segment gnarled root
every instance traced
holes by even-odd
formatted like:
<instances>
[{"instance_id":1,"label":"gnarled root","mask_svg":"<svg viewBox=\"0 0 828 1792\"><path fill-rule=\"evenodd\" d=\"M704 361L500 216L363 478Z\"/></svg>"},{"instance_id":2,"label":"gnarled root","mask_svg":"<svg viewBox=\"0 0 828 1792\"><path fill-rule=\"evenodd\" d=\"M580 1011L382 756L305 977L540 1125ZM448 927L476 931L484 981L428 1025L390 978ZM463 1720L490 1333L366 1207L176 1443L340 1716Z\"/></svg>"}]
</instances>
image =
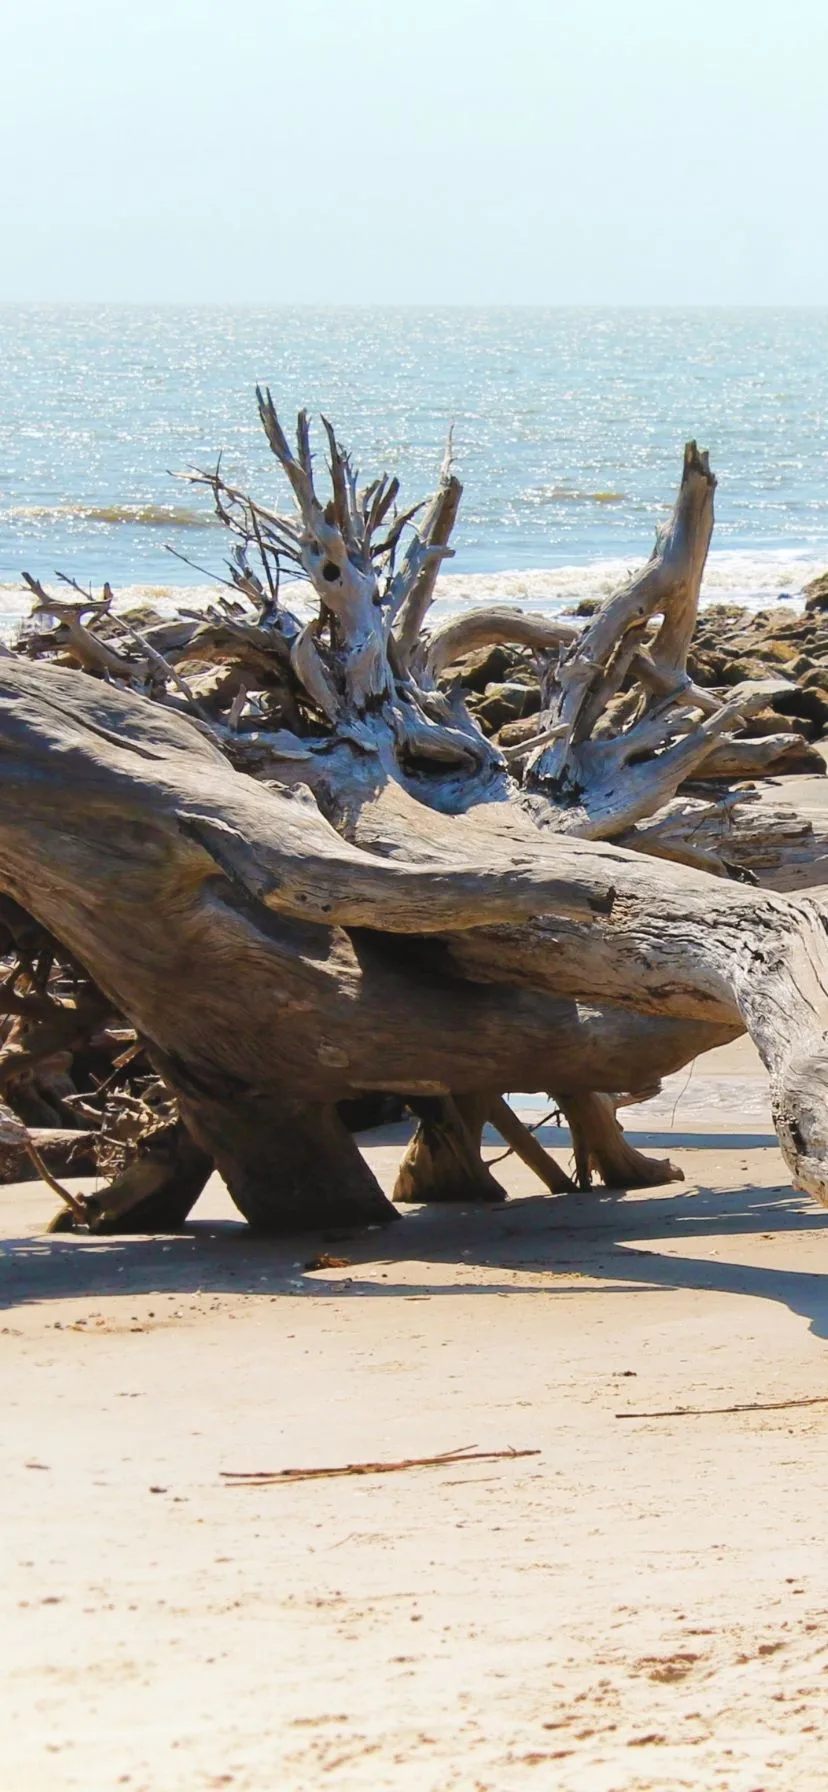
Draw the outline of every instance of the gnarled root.
<instances>
[{"instance_id":1,"label":"gnarled root","mask_svg":"<svg viewBox=\"0 0 828 1792\"><path fill-rule=\"evenodd\" d=\"M506 1192L484 1163L481 1154L481 1139L490 1099L485 1093L411 1099L410 1106L420 1122L400 1166L394 1191L394 1200L402 1202L500 1202L506 1199Z\"/></svg>"},{"instance_id":2,"label":"gnarled root","mask_svg":"<svg viewBox=\"0 0 828 1792\"><path fill-rule=\"evenodd\" d=\"M550 1193L571 1192L575 1185L500 1095L485 1092L412 1100L409 1104L420 1122L400 1167L393 1198L398 1201L503 1201L506 1193L480 1154L482 1133L487 1121L497 1130L509 1148L538 1176Z\"/></svg>"},{"instance_id":3,"label":"gnarled root","mask_svg":"<svg viewBox=\"0 0 828 1792\"><path fill-rule=\"evenodd\" d=\"M571 1129L578 1187L587 1191L596 1175L606 1188L618 1190L659 1185L684 1179L681 1169L668 1160L659 1160L647 1157L629 1144L617 1119L613 1097L601 1092L562 1096L560 1104Z\"/></svg>"},{"instance_id":4,"label":"gnarled root","mask_svg":"<svg viewBox=\"0 0 828 1792\"><path fill-rule=\"evenodd\" d=\"M154 1138L149 1146L120 1173L104 1191L84 1198L85 1215L90 1231L101 1234L178 1232L183 1226L213 1170L213 1160L198 1147L183 1124L179 1122Z\"/></svg>"},{"instance_id":5,"label":"gnarled root","mask_svg":"<svg viewBox=\"0 0 828 1792\"><path fill-rule=\"evenodd\" d=\"M271 1233L290 1233L332 1225L354 1227L387 1223L398 1218L333 1105L279 1101L252 1091L226 1101L181 1093L182 1113L194 1138L210 1155L243 1216L258 1230Z\"/></svg>"}]
</instances>

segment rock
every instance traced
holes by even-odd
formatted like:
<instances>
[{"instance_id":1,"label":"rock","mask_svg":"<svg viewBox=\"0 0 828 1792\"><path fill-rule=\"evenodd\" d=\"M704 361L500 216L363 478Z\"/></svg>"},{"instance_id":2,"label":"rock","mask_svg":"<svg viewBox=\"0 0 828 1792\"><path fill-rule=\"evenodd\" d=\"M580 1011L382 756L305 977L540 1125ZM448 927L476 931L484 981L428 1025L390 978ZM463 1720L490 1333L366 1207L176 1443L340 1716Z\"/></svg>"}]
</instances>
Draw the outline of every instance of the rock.
<instances>
[{"instance_id":1,"label":"rock","mask_svg":"<svg viewBox=\"0 0 828 1792\"><path fill-rule=\"evenodd\" d=\"M749 718L745 725L737 731L737 738L747 739L752 738L756 739L780 733L780 714L773 708L769 707ZM811 737L799 723L799 718L791 719L788 731L798 733L804 741Z\"/></svg>"},{"instance_id":2,"label":"rock","mask_svg":"<svg viewBox=\"0 0 828 1792\"><path fill-rule=\"evenodd\" d=\"M805 606L806 612L819 612L828 610L828 571L808 582L803 589L806 600Z\"/></svg>"},{"instance_id":3,"label":"rock","mask_svg":"<svg viewBox=\"0 0 828 1792\"><path fill-rule=\"evenodd\" d=\"M483 695L488 685L501 683L507 680L514 668L523 663L523 657L519 650L503 644L492 644L477 650L447 670L447 681L452 682L459 676L464 689Z\"/></svg>"},{"instance_id":4,"label":"rock","mask_svg":"<svg viewBox=\"0 0 828 1792\"><path fill-rule=\"evenodd\" d=\"M700 637L703 632L711 631L717 635L727 628L744 622L751 615L743 606L732 604L720 604L707 607L699 617L697 627Z\"/></svg>"},{"instance_id":5,"label":"rock","mask_svg":"<svg viewBox=\"0 0 828 1792\"><path fill-rule=\"evenodd\" d=\"M777 716L792 718L797 722L810 724L807 730L809 738L813 739L821 737L828 722L828 680L826 680L826 689L812 686L805 688L797 686L789 693L781 693L774 698L772 706Z\"/></svg>"},{"instance_id":6,"label":"rock","mask_svg":"<svg viewBox=\"0 0 828 1792\"><path fill-rule=\"evenodd\" d=\"M517 683L489 684L483 699L475 707L475 715L488 732L496 732L508 723L540 710L540 690L538 684L533 687Z\"/></svg>"},{"instance_id":7,"label":"rock","mask_svg":"<svg viewBox=\"0 0 828 1792\"><path fill-rule=\"evenodd\" d=\"M595 614L597 610L601 608L602 600L598 598L583 598L574 606L566 609L561 613L565 616L590 617Z\"/></svg>"},{"instance_id":8,"label":"rock","mask_svg":"<svg viewBox=\"0 0 828 1792\"><path fill-rule=\"evenodd\" d=\"M775 665L782 665L787 669L790 662L796 658L796 647L793 643L773 638L763 643L762 647L763 657Z\"/></svg>"},{"instance_id":9,"label":"rock","mask_svg":"<svg viewBox=\"0 0 828 1792\"><path fill-rule=\"evenodd\" d=\"M517 664L511 668L509 678L505 681L511 685L523 686L530 689L536 688L538 683L538 673L535 663L528 661Z\"/></svg>"},{"instance_id":10,"label":"rock","mask_svg":"<svg viewBox=\"0 0 828 1792\"><path fill-rule=\"evenodd\" d=\"M754 658L735 658L726 666L721 682L728 686L734 686L746 681L761 680L767 676L768 668L767 663L758 656Z\"/></svg>"},{"instance_id":11,"label":"rock","mask_svg":"<svg viewBox=\"0 0 828 1792\"><path fill-rule=\"evenodd\" d=\"M533 739L539 731L538 713L536 710L522 718L509 722L502 727L497 736L497 744L501 746L518 746Z\"/></svg>"},{"instance_id":12,"label":"rock","mask_svg":"<svg viewBox=\"0 0 828 1792\"><path fill-rule=\"evenodd\" d=\"M701 649L694 644L688 655L687 662L688 673L695 682L705 688L726 683L725 675L729 664L727 655L722 652L712 651L708 648Z\"/></svg>"},{"instance_id":13,"label":"rock","mask_svg":"<svg viewBox=\"0 0 828 1792\"><path fill-rule=\"evenodd\" d=\"M826 775L826 763L824 758L815 747L803 741L802 747L794 746L785 749L763 771L763 776L796 775Z\"/></svg>"}]
</instances>

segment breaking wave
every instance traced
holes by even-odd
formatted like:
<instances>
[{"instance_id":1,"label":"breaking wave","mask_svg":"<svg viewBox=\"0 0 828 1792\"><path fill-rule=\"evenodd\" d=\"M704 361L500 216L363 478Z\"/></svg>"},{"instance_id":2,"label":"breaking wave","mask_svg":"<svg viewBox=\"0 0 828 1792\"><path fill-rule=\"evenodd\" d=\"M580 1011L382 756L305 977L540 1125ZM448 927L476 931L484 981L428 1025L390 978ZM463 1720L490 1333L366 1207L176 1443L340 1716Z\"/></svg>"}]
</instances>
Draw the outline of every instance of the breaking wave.
<instances>
[{"instance_id":1,"label":"breaking wave","mask_svg":"<svg viewBox=\"0 0 828 1792\"><path fill-rule=\"evenodd\" d=\"M618 558L544 569L442 574L437 582L434 616L445 616L471 606L506 605L553 614L574 609L583 599L603 600L642 564L640 560ZM762 553L723 549L710 553L702 590L701 605L731 603L757 610L783 602L796 609L802 606L804 585L826 570L826 560L773 549ZM173 614L179 606L196 611L215 601L222 588L211 583L173 584L147 582L116 586L116 607L144 603L165 614ZM0 583L0 628L6 631L29 612L30 598L25 588L17 582ZM301 615L313 612L313 593L302 579L285 584L283 596L287 607Z\"/></svg>"},{"instance_id":2,"label":"breaking wave","mask_svg":"<svg viewBox=\"0 0 828 1792\"><path fill-rule=\"evenodd\" d=\"M522 493L522 501L532 506L551 505L564 503L613 505L627 502L627 494L613 490L595 491L586 491L558 485L539 487Z\"/></svg>"},{"instance_id":3,"label":"breaking wave","mask_svg":"<svg viewBox=\"0 0 828 1792\"><path fill-rule=\"evenodd\" d=\"M8 520L22 522L49 523L56 521L99 524L116 526L121 525L164 528L187 528L200 529L211 526L216 520L207 509L202 511L168 504L139 504L28 506L14 506L4 513Z\"/></svg>"},{"instance_id":4,"label":"breaking wave","mask_svg":"<svg viewBox=\"0 0 828 1792\"><path fill-rule=\"evenodd\" d=\"M437 603L444 613L473 604L514 603L528 609L545 610L553 613L576 606L581 600L601 600L619 587L643 562L632 557L607 559L545 569L467 574L442 574L437 581ZM755 610L770 607L781 601L800 607L804 585L826 570L826 560L781 550L751 551L721 549L710 551L700 598L702 605L734 603Z\"/></svg>"}]
</instances>

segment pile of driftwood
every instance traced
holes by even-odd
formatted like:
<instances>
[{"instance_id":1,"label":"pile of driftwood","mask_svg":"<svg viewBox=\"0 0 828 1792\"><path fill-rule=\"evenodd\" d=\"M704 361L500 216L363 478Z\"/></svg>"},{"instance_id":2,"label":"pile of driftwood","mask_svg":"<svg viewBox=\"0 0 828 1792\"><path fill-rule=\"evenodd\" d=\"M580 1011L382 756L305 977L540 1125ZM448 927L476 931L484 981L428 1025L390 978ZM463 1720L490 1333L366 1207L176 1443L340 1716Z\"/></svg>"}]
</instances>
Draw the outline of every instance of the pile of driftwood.
<instances>
[{"instance_id":1,"label":"pile of driftwood","mask_svg":"<svg viewBox=\"0 0 828 1792\"><path fill-rule=\"evenodd\" d=\"M110 1229L139 1202L142 1222L147 1228L183 1222L210 1168L179 1120L176 1099L152 1066L138 1038L71 954L40 924L9 897L0 897L0 1181L13 1182L38 1177L48 1181L65 1203L54 1224ZM101 1199L68 1190L58 1177L95 1176L103 1186ZM158 1209L153 1196L174 1174L179 1193L173 1204L167 1193Z\"/></svg>"},{"instance_id":2,"label":"pile of driftwood","mask_svg":"<svg viewBox=\"0 0 828 1792\"><path fill-rule=\"evenodd\" d=\"M510 1088L548 1091L571 1124L577 1182L627 1186L679 1173L630 1149L615 1108L656 1088L661 1076L748 1027L771 1072L779 1137L795 1178L822 1199L828 1192L828 946L818 903L756 888L824 851L809 821L763 794L756 777L825 769L813 745L828 720L828 627L821 612L760 618L697 612L716 487L706 456L687 445L677 503L648 564L585 620L484 608L429 626L437 573L446 557L462 491L447 455L433 499L406 512L387 476L364 485L326 422L329 493L323 496L305 414L290 445L268 394L258 394L262 424L294 503L288 512L230 486L219 470L199 475L232 539L226 575L206 613L120 613L107 586L98 599L65 578L51 591L32 579L33 619L0 666L0 882L6 954L0 1068L7 1121L0 1131L5 1175L19 1175L22 1158L57 1175L94 1169L102 1181L94 1197L67 1196L68 1221L106 1230L180 1226L214 1165L251 1223L281 1229L392 1218L348 1125L395 1100L419 1118L395 1191L403 1199L502 1198L479 1144L489 1121L554 1191L573 1185L504 1101Z\"/></svg>"}]
</instances>

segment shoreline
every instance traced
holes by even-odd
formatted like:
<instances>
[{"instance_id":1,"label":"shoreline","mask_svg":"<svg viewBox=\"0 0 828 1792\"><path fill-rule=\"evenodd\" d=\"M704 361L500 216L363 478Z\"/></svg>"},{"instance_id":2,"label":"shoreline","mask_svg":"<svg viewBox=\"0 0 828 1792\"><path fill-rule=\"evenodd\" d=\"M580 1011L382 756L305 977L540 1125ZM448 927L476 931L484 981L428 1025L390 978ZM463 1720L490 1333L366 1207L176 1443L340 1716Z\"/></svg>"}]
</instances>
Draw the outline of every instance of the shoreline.
<instances>
[{"instance_id":1,"label":"shoreline","mask_svg":"<svg viewBox=\"0 0 828 1792\"><path fill-rule=\"evenodd\" d=\"M574 608L581 602L604 599L620 586L646 555L631 555L627 558L594 558L556 566L519 568L503 567L488 571L442 573L438 576L433 614L437 619L471 605L499 604L558 614ZM828 542L823 553L816 554L811 550L711 550L700 600L700 613L719 605L733 605L751 615L779 606L792 615L802 613L805 600L804 587L828 568ZM182 582L174 578L120 582L111 570L106 575L116 592L116 610L139 602L154 605L165 612L181 606L204 607L224 591L221 583L204 578ZM0 579L0 632L17 625L28 616L32 597L20 579ZM311 588L300 580L285 582L285 605L302 613ZM51 557L68 569L80 561L75 549L62 553L55 549ZM42 547L34 554L21 550L21 563L30 562L30 571L43 557ZM47 572L43 579L48 588L55 579Z\"/></svg>"}]
</instances>

